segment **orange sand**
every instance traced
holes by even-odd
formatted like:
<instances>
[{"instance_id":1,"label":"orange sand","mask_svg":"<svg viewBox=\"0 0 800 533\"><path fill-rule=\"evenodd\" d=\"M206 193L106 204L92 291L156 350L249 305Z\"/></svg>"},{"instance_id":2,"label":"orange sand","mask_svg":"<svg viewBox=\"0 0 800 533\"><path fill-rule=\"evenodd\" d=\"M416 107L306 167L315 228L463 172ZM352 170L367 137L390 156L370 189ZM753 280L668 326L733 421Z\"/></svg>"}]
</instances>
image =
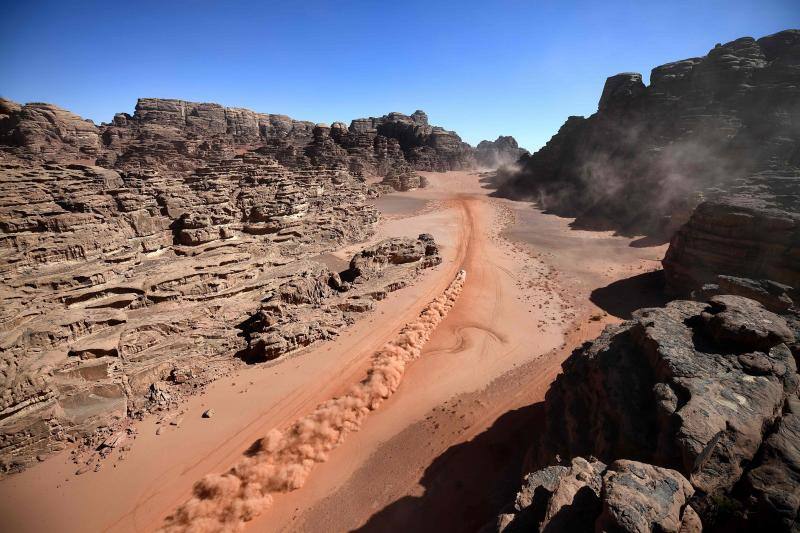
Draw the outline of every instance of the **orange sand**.
<instances>
[{"instance_id":1,"label":"orange sand","mask_svg":"<svg viewBox=\"0 0 800 533\"><path fill-rule=\"evenodd\" d=\"M465 507L460 517L449 513L447 498L431 503L430 465L445 464L444 473L461 466L449 459L485 445L487 438L498 439L507 412L540 401L569 351L613 319L589 302L590 291L655 267L665 248L636 248L628 246L630 239L568 229L568 220L541 214L525 203L491 199L472 173L427 174L432 186L406 195L428 203L381 199L388 214L375 239L428 232L442 245L444 262L411 287L398 291L377 305L375 311L334 340L272 363L244 369L235 376L221 379L184 405L183 423L156 437L153 417L138 424L139 435L124 461L107 462L100 471L77 476L66 452L0 483L0 514L8 531L153 531L191 495L192 485L209 473L222 473L239 461L252 444L273 429L286 428L325 401L346 392L364 377L374 352L417 316L425 305L446 288L459 269L464 268L470 277L456 305L430 338L419 359L409 365L400 388L312 472L302 489L275 496L272 507L248 524L251 531L343 531L364 526L366 530L396 529L424 517L433 530L439 515L453 531L482 518L494 504L476 500L474 513ZM491 450L470 456L466 470L478 469ZM343 260L364 244L334 253ZM217 414L210 420L199 415L211 406ZM484 487L468 493L479 499ZM529 242L509 242L506 234ZM483 481L477 478L465 480L479 486Z\"/></svg>"}]
</instances>

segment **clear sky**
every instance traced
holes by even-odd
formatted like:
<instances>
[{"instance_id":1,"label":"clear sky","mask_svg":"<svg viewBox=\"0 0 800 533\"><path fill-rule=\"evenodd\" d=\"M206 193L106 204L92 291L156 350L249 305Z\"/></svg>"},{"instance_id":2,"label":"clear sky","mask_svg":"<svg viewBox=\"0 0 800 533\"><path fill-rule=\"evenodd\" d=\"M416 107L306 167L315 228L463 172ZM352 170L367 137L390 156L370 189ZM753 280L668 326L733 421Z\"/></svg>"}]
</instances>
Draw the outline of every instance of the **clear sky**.
<instances>
[{"instance_id":1,"label":"clear sky","mask_svg":"<svg viewBox=\"0 0 800 533\"><path fill-rule=\"evenodd\" d=\"M529 150L542 146L569 115L588 115L594 112L606 77L622 71L642 71L647 83L650 69L666 62L704 54L715 44L743 36L760 37L786 28L800 28L800 0L648 1L464 1L457 2L377 0L355 2L302 0L288 2L254 1L70 1L4 1L0 25L0 95L19 102L42 101L54 103L99 122L110 120L115 112L132 112L137 97L160 97L213 102L320 122L326 122L424 109L433 123L456 131L469 143L510 133Z\"/></svg>"}]
</instances>

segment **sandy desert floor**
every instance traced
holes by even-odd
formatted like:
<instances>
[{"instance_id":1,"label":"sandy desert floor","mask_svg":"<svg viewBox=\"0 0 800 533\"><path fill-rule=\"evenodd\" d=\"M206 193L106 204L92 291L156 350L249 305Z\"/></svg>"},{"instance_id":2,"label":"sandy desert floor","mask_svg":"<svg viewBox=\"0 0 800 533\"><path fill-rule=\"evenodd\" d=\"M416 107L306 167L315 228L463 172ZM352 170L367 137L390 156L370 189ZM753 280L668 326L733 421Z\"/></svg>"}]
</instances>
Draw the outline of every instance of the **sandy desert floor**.
<instances>
[{"instance_id":1,"label":"sandy desert floor","mask_svg":"<svg viewBox=\"0 0 800 533\"><path fill-rule=\"evenodd\" d=\"M336 339L274 362L253 366L220 380L181 407L180 424L157 436L154 418L138 423L138 437L123 461L118 456L100 470L77 476L66 452L0 483L0 513L7 531L149 531L158 528L169 514L189 496L193 483L209 472L222 472L238 460L246 449L271 429L284 427L361 379L374 351L393 336L450 283L461 267L469 273L461 298L426 346L421 358L410 365L400 389L316 469L302 489L276 496L273 506L247 525L250 531L393 531L408 527L421 531L473 531L494 514L513 490L524 460L523 452L536 433L544 394L571 350L596 335L605 324L626 318L631 309L661 303L654 288L665 246L641 247L638 241L605 233L571 230L569 220L541 213L527 203L491 198L476 174L464 172L428 173L430 188L381 197L375 204L385 215L374 241L387 237L431 233L441 245L444 262L412 286L391 294L371 313ZM319 259L327 264L339 264L364 245L359 244ZM210 406L216 411L212 420L200 416Z\"/></svg>"}]
</instances>

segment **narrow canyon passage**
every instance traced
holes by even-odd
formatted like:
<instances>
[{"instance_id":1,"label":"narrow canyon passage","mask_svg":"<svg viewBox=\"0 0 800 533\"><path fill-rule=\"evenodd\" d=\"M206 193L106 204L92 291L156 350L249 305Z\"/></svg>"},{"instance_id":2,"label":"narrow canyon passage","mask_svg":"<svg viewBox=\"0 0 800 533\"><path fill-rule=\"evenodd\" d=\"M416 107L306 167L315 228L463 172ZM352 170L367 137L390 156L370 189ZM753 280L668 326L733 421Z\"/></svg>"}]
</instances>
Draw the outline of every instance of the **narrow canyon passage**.
<instances>
[{"instance_id":1,"label":"narrow canyon passage","mask_svg":"<svg viewBox=\"0 0 800 533\"><path fill-rule=\"evenodd\" d=\"M204 393L188 400L180 427L156 437L153 418L138 423L138 436L126 460L77 478L66 453L0 483L0 514L10 517L13 531L151 531L189 496L193 484L208 473L226 471L252 443L273 428L286 427L325 400L337 396L363 377L372 353L419 313L420 309L443 290L461 267L467 270L469 277L459 301L428 343L420 359L411 364L397 393L370 415L359 433L351 433L325 464L317 465L303 489L276 497L273 506L248 526L253 531L291 530L328 531L410 525L447 506L445 502L427 503L423 496L431 489L420 482L437 458L472 441L483 447L486 430L509 418L502 414L540 401L566 354L581 340L596 333L606 319L588 322L589 315L599 311L588 302L589 291L650 266L661 250L629 248L627 239L568 230L567 221L535 212L529 204L491 199L475 173L428 174L432 186L403 195L406 207L387 216L374 239L432 233L441 246L444 262L412 286L391 294L375 310L336 339L271 363L253 366L213 383ZM524 221L529 232L547 232L555 247L616 250L595 263L551 266L544 242L533 255L524 243L513 244L503 237L503 230L516 225ZM210 406L218 413L211 422L199 416ZM348 258L356 246L335 252L336 257ZM514 465L505 465L501 475L515 477ZM529 417L512 417L516 428L529 422ZM464 517L479 521L483 511L479 509ZM463 478L465 486L480 480ZM585 323L579 332L572 326Z\"/></svg>"},{"instance_id":2,"label":"narrow canyon passage","mask_svg":"<svg viewBox=\"0 0 800 533\"><path fill-rule=\"evenodd\" d=\"M528 204L491 200L474 175L449 173L441 177L431 174L432 190L410 193L436 196L438 190L457 191L445 201L465 206L465 228L471 229L463 265L470 276L460 300L407 373L401 389L315 472L302 490L276 498L275 505L248 527L253 531L380 531L409 529L419 531L473 531L494 514L517 484L526 443L536 432L538 405L565 357L584 340L596 335L605 323L618 320L603 313L589 301L589 292L616 278L655 267L659 249L638 249L628 246L630 239L569 230L566 220L537 213ZM513 244L504 238L501 229L511 226L531 233L548 232L555 249L586 250L593 257L571 257L556 270L548 263L546 242L533 257L524 243Z\"/></svg>"},{"instance_id":3,"label":"narrow canyon passage","mask_svg":"<svg viewBox=\"0 0 800 533\"><path fill-rule=\"evenodd\" d=\"M0 94L0 533L232 533L495 533L583 531L715 533L735 531L800 532L800 17L799 0L738 0L724 7L654 2L513 2L498 9L485 3L339 2L114 3L12 2L4 12L3 90Z\"/></svg>"}]
</instances>

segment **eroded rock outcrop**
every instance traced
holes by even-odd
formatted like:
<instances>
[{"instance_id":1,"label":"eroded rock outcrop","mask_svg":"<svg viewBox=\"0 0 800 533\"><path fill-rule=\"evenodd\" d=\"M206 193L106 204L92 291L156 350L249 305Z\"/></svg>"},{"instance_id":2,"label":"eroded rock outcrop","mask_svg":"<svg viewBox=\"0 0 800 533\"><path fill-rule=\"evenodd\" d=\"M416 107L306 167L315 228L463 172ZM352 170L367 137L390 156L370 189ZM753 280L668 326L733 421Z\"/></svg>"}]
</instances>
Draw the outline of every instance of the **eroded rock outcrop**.
<instances>
[{"instance_id":1,"label":"eroded rock outcrop","mask_svg":"<svg viewBox=\"0 0 800 533\"><path fill-rule=\"evenodd\" d=\"M280 286L262 302L258 311L239 326L247 342L247 347L240 352L241 357L250 362L265 361L320 340L330 339L338 335L346 325L352 324L354 314L371 310L375 302L383 299L390 293L406 286L420 270L435 266L441 263L438 247L430 235L423 234L416 240L405 238L391 238L369 247L354 255L347 270L336 273L321 265L305 270Z\"/></svg>"},{"instance_id":2,"label":"eroded rock outcrop","mask_svg":"<svg viewBox=\"0 0 800 533\"><path fill-rule=\"evenodd\" d=\"M494 141L483 140L477 145L475 151L475 159L479 166L488 169L494 169L502 166L515 164L523 155L529 155L528 151L519 147L517 141L511 136L500 136Z\"/></svg>"},{"instance_id":3,"label":"eroded rock outcrop","mask_svg":"<svg viewBox=\"0 0 800 533\"><path fill-rule=\"evenodd\" d=\"M520 493L536 494L536 486L543 485L546 494L556 494L562 476L575 474L576 467L550 466L572 458L594 456L607 463L623 458L653 466L628 463L624 470L635 474L633 479L664 478L664 469L672 469L670 487L684 486L675 505L645 498L635 512L616 514L605 502L597 523L598 530L643 531L643 508L662 509L654 514L672 517L664 530L676 530L681 523L674 511L684 508L680 498L690 502L708 530L755 529L767 521L781 532L796 529L800 489L795 441L798 377L795 356L789 346L794 347L797 319L792 309L782 316L764 309L758 302L741 296L717 295L708 302L675 301L662 308L636 310L632 320L616 326L608 326L599 338L574 352L546 396L546 424L533 451L529 470L544 469L525 478L535 486ZM518 501L509 522L514 523L517 514L536 516L537 523L550 512L552 497L528 510ZM592 493L613 499L614 483L629 477L603 474L603 491L587 481ZM638 501L628 482L621 482L619 501ZM596 464L584 479L595 479L602 467ZM654 487L660 484L646 481L643 486ZM675 481L685 477L690 485ZM600 499L594 498L595 513Z\"/></svg>"},{"instance_id":4,"label":"eroded rock outcrop","mask_svg":"<svg viewBox=\"0 0 800 533\"><path fill-rule=\"evenodd\" d=\"M399 171L395 170L390 170L383 179L376 187L379 190L384 189L388 192L406 192L414 189L427 187L428 183L426 178L408 169Z\"/></svg>"},{"instance_id":5,"label":"eroded rock outcrop","mask_svg":"<svg viewBox=\"0 0 800 533\"><path fill-rule=\"evenodd\" d=\"M29 103L24 106L0 97L0 144L23 146L32 154L46 160L92 160L99 155L101 148L100 131L93 123L55 105L43 103Z\"/></svg>"},{"instance_id":6,"label":"eroded rock outcrop","mask_svg":"<svg viewBox=\"0 0 800 533\"><path fill-rule=\"evenodd\" d=\"M342 277L348 281L358 283L375 277L394 266L412 263L419 264L422 269L441 263L438 247L430 234L422 234L415 240L404 238L394 238L385 240L358 253L350 261L349 269L342 273Z\"/></svg>"},{"instance_id":7,"label":"eroded rock outcrop","mask_svg":"<svg viewBox=\"0 0 800 533\"><path fill-rule=\"evenodd\" d=\"M473 150L454 133L431 125L422 111L325 125L209 103L141 98L132 114L118 113L110 123L98 126L54 105L0 100L0 286L3 297L0 370L0 472L13 471L50 451L152 408L168 408L184 393L238 363L233 354L256 360L269 359L334 335L389 292L405 285L416 271L438 264L438 250L430 237L383 242L361 254L341 276L327 269L320 255L369 236L378 213L364 201L376 191L368 189L363 174L385 175L384 189L409 190L426 184L413 170L447 170L472 166Z\"/></svg>"},{"instance_id":8,"label":"eroded rock outcrop","mask_svg":"<svg viewBox=\"0 0 800 533\"><path fill-rule=\"evenodd\" d=\"M474 164L473 148L462 141L456 133L429 124L426 113L418 111L409 116L399 113L353 120L349 127L339 122L329 125L296 120L284 115L258 113L247 109L225 107L212 103L199 103L168 99L144 98L138 100L133 115L118 112L111 123L98 126L73 114L48 104L28 104L23 106L6 100L0 101L0 144L16 148L27 156L39 157L44 160L62 161L68 156L89 163L128 170L168 168L175 170L192 170L209 158L228 159L242 150L258 148L288 168L303 168L313 165L346 170L355 174L385 175L391 171L424 170L441 171L471 168Z\"/></svg>"},{"instance_id":9,"label":"eroded rock outcrop","mask_svg":"<svg viewBox=\"0 0 800 533\"><path fill-rule=\"evenodd\" d=\"M702 288L704 284L716 283L719 275L770 281L794 287L800 286L800 173L782 173L766 172L737 181L728 193L714 201L705 202L697 207L689 220L673 237L663 262L669 290L684 296Z\"/></svg>"},{"instance_id":10,"label":"eroded rock outcrop","mask_svg":"<svg viewBox=\"0 0 800 533\"><path fill-rule=\"evenodd\" d=\"M501 194L536 198L544 208L577 219L577 226L670 234L685 221L702 196L713 199L721 187L724 191L733 180L759 171L797 169L800 161L800 30L788 30L756 40L748 36L713 48L706 56L678 61L657 67L651 73L649 86L645 86L639 73L618 74L607 79L596 113L588 118L570 117L546 146L522 161L522 170L501 186Z\"/></svg>"},{"instance_id":11,"label":"eroded rock outcrop","mask_svg":"<svg viewBox=\"0 0 800 533\"><path fill-rule=\"evenodd\" d=\"M514 503L499 516L496 522L483 527L483 533L546 531L550 532L603 531L646 533L654 531L691 533L702 531L699 518L689 503L694 490L686 478L676 471L628 460L618 460L608 466L595 459L590 461L576 456L569 466L550 466L527 475Z\"/></svg>"},{"instance_id":12,"label":"eroded rock outcrop","mask_svg":"<svg viewBox=\"0 0 800 533\"><path fill-rule=\"evenodd\" d=\"M0 289L3 299L0 358L0 462L3 471L12 471L72 439L86 437L99 428L109 427L154 405L169 405L184 392L206 382L236 363L233 355L247 346L236 326L249 317L269 294L281 294L325 267L310 258L369 236L378 213L366 203L367 189L364 180L341 170L313 168L292 170L255 151L226 159L197 159L194 171L171 171L167 161L157 169L131 171L76 164L42 164L4 154L0 175ZM166 391L153 395L153 385L167 379L176 385ZM302 343L286 343L279 353L293 349ZM291 323L293 328L303 323L303 315ZM146 155L161 161L160 151Z\"/></svg>"}]
</instances>

